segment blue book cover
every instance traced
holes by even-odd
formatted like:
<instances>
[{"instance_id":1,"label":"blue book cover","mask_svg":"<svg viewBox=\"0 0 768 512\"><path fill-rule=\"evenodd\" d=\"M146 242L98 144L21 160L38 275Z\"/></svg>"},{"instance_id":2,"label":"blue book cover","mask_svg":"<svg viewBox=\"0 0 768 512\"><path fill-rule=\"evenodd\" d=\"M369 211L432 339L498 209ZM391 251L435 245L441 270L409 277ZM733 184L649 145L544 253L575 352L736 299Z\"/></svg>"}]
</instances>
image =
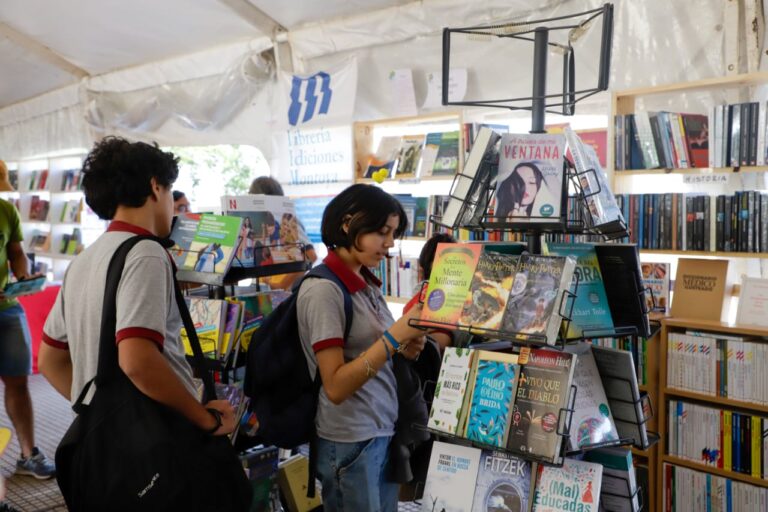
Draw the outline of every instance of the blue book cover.
<instances>
[{"instance_id":1,"label":"blue book cover","mask_svg":"<svg viewBox=\"0 0 768 512\"><path fill-rule=\"evenodd\" d=\"M592 331L592 335L600 333L594 331L611 331L614 327L603 281L594 246L593 244L579 243L574 244L556 243L548 243L547 247L550 254L561 256L572 256L577 262L571 289L576 294L571 315L571 320L567 334L567 338L578 338L583 336L585 330ZM578 277L578 285L574 291L574 285Z\"/></svg>"},{"instance_id":2,"label":"blue book cover","mask_svg":"<svg viewBox=\"0 0 768 512\"><path fill-rule=\"evenodd\" d=\"M517 356L510 354L506 354L481 351L478 356L470 409L467 423L466 438L472 440L492 446L505 447L509 431L511 404L516 390L519 367L516 363Z\"/></svg>"},{"instance_id":3,"label":"blue book cover","mask_svg":"<svg viewBox=\"0 0 768 512\"><path fill-rule=\"evenodd\" d=\"M525 511L529 510L529 497L531 493L532 467L531 462L519 459L505 452L487 450L483 450L478 471L472 508L472 512L488 512Z\"/></svg>"}]
</instances>

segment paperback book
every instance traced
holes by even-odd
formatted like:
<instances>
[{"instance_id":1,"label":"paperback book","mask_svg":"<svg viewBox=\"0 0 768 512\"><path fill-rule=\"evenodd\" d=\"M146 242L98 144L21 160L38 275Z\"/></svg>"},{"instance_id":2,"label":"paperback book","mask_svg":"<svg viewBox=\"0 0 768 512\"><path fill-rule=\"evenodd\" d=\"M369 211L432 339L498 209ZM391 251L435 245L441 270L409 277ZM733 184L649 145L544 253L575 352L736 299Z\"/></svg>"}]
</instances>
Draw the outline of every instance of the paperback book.
<instances>
[{"instance_id":1,"label":"paperback book","mask_svg":"<svg viewBox=\"0 0 768 512\"><path fill-rule=\"evenodd\" d=\"M465 424L466 410L465 404L470 402L464 398L470 395L470 385L469 376L471 372L474 350L467 348L446 347L444 351L438 379L428 421L428 427L451 434L460 435L460 428Z\"/></svg>"},{"instance_id":2,"label":"paperback book","mask_svg":"<svg viewBox=\"0 0 768 512\"><path fill-rule=\"evenodd\" d=\"M519 333L525 337L540 337L550 345L555 345L562 321L561 300L563 292L569 289L575 268L575 260L569 257L522 255L519 260L517 270L502 324L504 332Z\"/></svg>"},{"instance_id":3,"label":"paperback book","mask_svg":"<svg viewBox=\"0 0 768 512\"><path fill-rule=\"evenodd\" d=\"M643 285L638 252L636 245L612 243L610 244L596 244L595 248L607 295L613 323L616 328L624 327L635 328L641 337L650 337L650 325L644 297Z\"/></svg>"},{"instance_id":4,"label":"paperback book","mask_svg":"<svg viewBox=\"0 0 768 512\"><path fill-rule=\"evenodd\" d=\"M398 163L395 175L396 179L415 178L419 173L419 165L421 161L421 155L425 140L425 135L420 134L418 135L406 135L402 137L401 143L397 159Z\"/></svg>"},{"instance_id":5,"label":"paperback book","mask_svg":"<svg viewBox=\"0 0 768 512\"><path fill-rule=\"evenodd\" d=\"M472 508L472 512L505 512L510 511L525 512L529 510L533 474L532 463L515 457L506 452L500 451L483 450L481 455Z\"/></svg>"},{"instance_id":6,"label":"paperback book","mask_svg":"<svg viewBox=\"0 0 768 512\"><path fill-rule=\"evenodd\" d=\"M611 410L618 434L621 438L632 439L635 445L643 448L648 445L648 437L645 423L646 415L643 409L643 403L637 380L634 362L630 352L606 347L593 346L592 351Z\"/></svg>"},{"instance_id":7,"label":"paperback book","mask_svg":"<svg viewBox=\"0 0 768 512\"><path fill-rule=\"evenodd\" d=\"M533 496L533 512L557 512L564 511L597 512L599 507L603 467L598 464L566 458L562 467L557 467L540 465L538 469L538 477L536 487Z\"/></svg>"},{"instance_id":8,"label":"paperback book","mask_svg":"<svg viewBox=\"0 0 768 512\"><path fill-rule=\"evenodd\" d=\"M591 225L597 228L600 233L609 234L619 232L626 232L626 224L623 215L609 186L598 157L593 147L584 144L576 133L569 126L564 129L570 151L579 177L579 183L582 189L591 220Z\"/></svg>"},{"instance_id":9,"label":"paperback book","mask_svg":"<svg viewBox=\"0 0 768 512\"><path fill-rule=\"evenodd\" d=\"M588 446L618 440L618 433L614 423L605 390L592 353L591 345L587 343L580 343L576 345L570 345L565 349L576 356L576 360L573 381L576 388L576 395L569 433L569 450L576 450Z\"/></svg>"},{"instance_id":10,"label":"paperback book","mask_svg":"<svg viewBox=\"0 0 768 512\"><path fill-rule=\"evenodd\" d=\"M459 131L453 131L451 132L444 132L440 134L439 146L437 152L431 171L431 175L436 176L450 176L456 174L459 164Z\"/></svg>"},{"instance_id":11,"label":"paperback book","mask_svg":"<svg viewBox=\"0 0 768 512\"><path fill-rule=\"evenodd\" d=\"M566 432L561 410L568 407L576 358L572 354L546 349L531 350L525 346L521 351L518 362L522 367L512 414L512 421L507 446L513 452L540 458L548 462L557 463L561 458L561 451L563 436Z\"/></svg>"},{"instance_id":12,"label":"paperback book","mask_svg":"<svg viewBox=\"0 0 768 512\"><path fill-rule=\"evenodd\" d=\"M560 134L504 134L501 138L499 153L499 164L494 207L494 218L501 222L559 224L567 194L564 190L564 155L565 137Z\"/></svg>"},{"instance_id":13,"label":"paperback book","mask_svg":"<svg viewBox=\"0 0 768 512\"><path fill-rule=\"evenodd\" d=\"M669 310L670 299L670 267L669 263L647 262L642 262L641 268L643 283L646 289L650 289L652 295L646 292L646 306L648 311L655 311L665 313Z\"/></svg>"},{"instance_id":14,"label":"paperback book","mask_svg":"<svg viewBox=\"0 0 768 512\"><path fill-rule=\"evenodd\" d=\"M247 195L243 196L222 196L222 210L225 215L243 218L239 236L239 242L232 265L234 267L254 267L298 261L303 261L303 245L309 242L304 233L300 228L293 201L287 197L260 195Z\"/></svg>"},{"instance_id":15,"label":"paperback book","mask_svg":"<svg viewBox=\"0 0 768 512\"><path fill-rule=\"evenodd\" d=\"M374 174L383 171L387 172L387 177L392 177L398 162L398 156L402 142L400 136L385 136L381 138L375 154L371 157L364 178L372 178Z\"/></svg>"},{"instance_id":16,"label":"paperback book","mask_svg":"<svg viewBox=\"0 0 768 512\"><path fill-rule=\"evenodd\" d=\"M458 325L464 305L482 249L479 244L442 243L437 246L433 267L425 297L425 303L422 311L421 318L423 325L430 325L429 322L438 327L448 325Z\"/></svg>"},{"instance_id":17,"label":"paperback book","mask_svg":"<svg viewBox=\"0 0 768 512\"><path fill-rule=\"evenodd\" d=\"M566 334L567 338L579 338L590 334L594 335L602 332L611 331L614 327L603 281L593 244L579 243L570 244L549 242L546 247L550 255L569 256L577 260L570 291L575 294L571 318Z\"/></svg>"},{"instance_id":18,"label":"paperback book","mask_svg":"<svg viewBox=\"0 0 768 512\"><path fill-rule=\"evenodd\" d=\"M466 429L466 438L486 445L502 448L506 446L511 418L511 404L514 399L520 367L516 364L518 359L516 355L497 352L479 351L476 355L471 379L472 389Z\"/></svg>"},{"instance_id":19,"label":"paperback book","mask_svg":"<svg viewBox=\"0 0 768 512\"><path fill-rule=\"evenodd\" d=\"M479 258L461 314L460 324L474 331L492 330L497 331L501 329L501 324L511 290L519 257L490 251L483 251Z\"/></svg>"},{"instance_id":20,"label":"paperback book","mask_svg":"<svg viewBox=\"0 0 768 512\"><path fill-rule=\"evenodd\" d=\"M435 441L432 446L426 482L422 500L422 512L471 512L481 454L481 450L472 447L462 446Z\"/></svg>"},{"instance_id":21,"label":"paperback book","mask_svg":"<svg viewBox=\"0 0 768 512\"><path fill-rule=\"evenodd\" d=\"M235 255L235 249L238 244L238 238L243 219L239 217L207 214L184 214L178 217L171 235L175 245L169 250L179 269L224 274L228 270Z\"/></svg>"}]
</instances>

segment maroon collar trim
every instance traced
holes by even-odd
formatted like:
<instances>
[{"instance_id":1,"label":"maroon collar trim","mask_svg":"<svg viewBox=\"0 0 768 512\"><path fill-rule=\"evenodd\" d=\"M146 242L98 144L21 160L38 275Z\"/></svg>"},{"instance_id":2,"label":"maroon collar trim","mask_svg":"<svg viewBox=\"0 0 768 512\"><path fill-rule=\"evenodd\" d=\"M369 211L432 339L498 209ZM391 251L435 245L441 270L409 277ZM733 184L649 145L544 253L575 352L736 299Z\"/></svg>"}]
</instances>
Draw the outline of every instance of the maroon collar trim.
<instances>
[{"instance_id":1,"label":"maroon collar trim","mask_svg":"<svg viewBox=\"0 0 768 512\"><path fill-rule=\"evenodd\" d=\"M155 236L151 232L143 228L127 222L116 220L112 220L107 228L107 232L129 232L138 235L150 235Z\"/></svg>"},{"instance_id":2,"label":"maroon collar trim","mask_svg":"<svg viewBox=\"0 0 768 512\"><path fill-rule=\"evenodd\" d=\"M330 251L323 261L329 268L342 282L351 294L366 289L367 283L351 270L334 251ZM381 281L366 267L362 267L361 272L366 280L372 283L377 287L381 287Z\"/></svg>"}]
</instances>

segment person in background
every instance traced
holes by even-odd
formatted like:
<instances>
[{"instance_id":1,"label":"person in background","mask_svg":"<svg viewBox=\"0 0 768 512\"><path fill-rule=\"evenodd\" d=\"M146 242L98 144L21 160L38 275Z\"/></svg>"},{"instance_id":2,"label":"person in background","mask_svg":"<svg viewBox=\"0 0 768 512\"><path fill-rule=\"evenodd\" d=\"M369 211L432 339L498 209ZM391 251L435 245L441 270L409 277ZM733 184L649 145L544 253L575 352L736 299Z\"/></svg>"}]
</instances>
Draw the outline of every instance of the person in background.
<instances>
[{"instance_id":1,"label":"person in background","mask_svg":"<svg viewBox=\"0 0 768 512\"><path fill-rule=\"evenodd\" d=\"M428 284L438 243L455 243L456 239L452 235L445 233L435 233L423 246L418 259L418 274L419 280L423 284L419 287L419 291L406 304L403 309L403 313L407 313L412 308L421 302L420 297ZM438 330L429 335L438 345L441 353L446 347L451 346L453 339L453 332L445 330Z\"/></svg>"},{"instance_id":2,"label":"person in background","mask_svg":"<svg viewBox=\"0 0 768 512\"><path fill-rule=\"evenodd\" d=\"M407 219L401 203L377 186L357 184L346 188L327 205L322 218L322 241L330 250L323 262L340 279L351 296L353 315L348 337L344 339L346 321L343 294L336 283L323 279L310 279L303 282L297 293L297 317L300 336L311 372L320 371L322 385L319 396L316 423L318 437L317 472L321 480L323 501L326 510L396 512L399 485L388 478L391 461L389 449L398 416L398 392L394 371L395 358L417 359L425 346L424 332L409 325L409 320L420 316L421 307L417 306L397 321L393 319L380 288L381 283L368 269L378 266L407 228Z\"/></svg>"},{"instance_id":3,"label":"person in background","mask_svg":"<svg viewBox=\"0 0 768 512\"><path fill-rule=\"evenodd\" d=\"M184 192L177 190L173 190L173 195L174 217L182 213L187 213L191 211L190 208L191 207L190 202Z\"/></svg>"},{"instance_id":4,"label":"person in background","mask_svg":"<svg viewBox=\"0 0 768 512\"><path fill-rule=\"evenodd\" d=\"M28 376L32 371L32 355L31 342L26 315L22 307L16 299L7 299L2 291L8 283L10 271L19 281L39 276L29 274L29 263L22 245L23 238L19 213L10 202L0 199L0 378L4 385L4 398L6 411L14 428L20 447L21 455L16 464L16 473L33 476L38 479L47 479L55 476L55 465L35 446L33 409L28 383Z\"/></svg>"},{"instance_id":5,"label":"person in background","mask_svg":"<svg viewBox=\"0 0 768 512\"><path fill-rule=\"evenodd\" d=\"M259 194L277 196L285 196L283 189L280 183L272 177L266 176L262 176L254 179L251 184L248 194ZM305 272L298 272L294 273L286 274L266 278L267 284L273 289L280 289L289 290L295 281L302 276ZM312 244L306 244L304 247L304 257L310 264L314 264L318 258L317 254ZM309 240L306 234L306 230L299 220L298 223L301 233L300 238L307 241Z\"/></svg>"}]
</instances>

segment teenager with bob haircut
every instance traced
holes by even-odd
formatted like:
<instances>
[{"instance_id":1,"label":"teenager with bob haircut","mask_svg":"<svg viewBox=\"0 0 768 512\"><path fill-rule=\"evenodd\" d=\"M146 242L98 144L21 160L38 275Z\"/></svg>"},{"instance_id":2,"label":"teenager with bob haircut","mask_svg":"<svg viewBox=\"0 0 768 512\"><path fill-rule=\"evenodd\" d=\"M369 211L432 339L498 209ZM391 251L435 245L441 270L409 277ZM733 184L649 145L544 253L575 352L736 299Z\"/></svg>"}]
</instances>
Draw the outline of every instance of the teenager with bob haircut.
<instances>
[{"instance_id":1,"label":"teenager with bob haircut","mask_svg":"<svg viewBox=\"0 0 768 512\"><path fill-rule=\"evenodd\" d=\"M352 298L353 318L348 338L344 340L345 318L343 295L337 284L326 279L307 279L298 290L297 311L300 335L311 371L319 370L322 382L316 418L318 439L317 471L322 483L323 502L327 510L395 512L397 508L399 485L387 477L390 461L389 449L398 414L397 388L393 368L393 357L417 358L425 346L424 332L408 325L408 319L420 317L420 307L415 307L397 321L392 317L380 289L381 282L368 270L379 265L406 229L407 219L404 210L396 199L375 185L355 184L344 190L330 202L323 213L321 235L330 252L323 263L340 278Z\"/></svg>"},{"instance_id":2,"label":"teenager with bob haircut","mask_svg":"<svg viewBox=\"0 0 768 512\"><path fill-rule=\"evenodd\" d=\"M94 146L83 164L83 186L86 202L100 218L111 221L107 230L70 264L55 303L45 323L39 357L39 370L59 393L74 403L87 382L97 374L102 309L108 266L113 254L122 243L133 236L143 234L166 238L170 234L174 208L172 186L178 175L177 158L171 153L161 151L157 146L108 136ZM117 294L115 342L118 348L118 364L127 377L141 393L179 413L202 431L215 436L227 435L235 429L235 412L228 400L215 400L202 405L197 398L197 392L179 335L182 321L175 299L172 261L166 250L154 240L144 240L135 245L128 254ZM90 402L93 387L85 402Z\"/></svg>"}]
</instances>

